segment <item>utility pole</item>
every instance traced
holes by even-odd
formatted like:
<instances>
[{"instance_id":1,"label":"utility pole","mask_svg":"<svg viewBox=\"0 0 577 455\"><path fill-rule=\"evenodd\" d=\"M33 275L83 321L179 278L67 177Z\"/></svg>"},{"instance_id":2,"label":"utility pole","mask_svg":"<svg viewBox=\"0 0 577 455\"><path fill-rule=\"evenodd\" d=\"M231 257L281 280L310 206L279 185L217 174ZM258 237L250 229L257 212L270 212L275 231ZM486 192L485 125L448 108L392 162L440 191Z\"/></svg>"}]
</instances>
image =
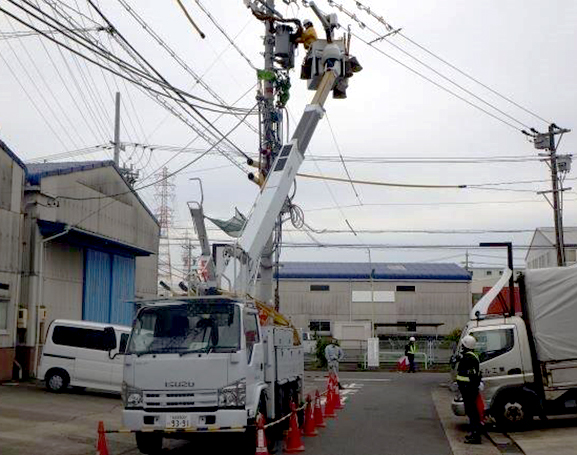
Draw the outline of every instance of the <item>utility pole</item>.
<instances>
[{"instance_id":1,"label":"utility pole","mask_svg":"<svg viewBox=\"0 0 577 455\"><path fill-rule=\"evenodd\" d=\"M274 104L275 100L274 81L270 78L265 78L263 82L262 105L261 111L262 115L262 134L260 155L261 163L261 171L263 179L267 176L280 146L278 142L276 133L278 121L278 116ZM261 255L259 287L256 291L256 299L270 304L273 296L273 259L274 249L273 236L271 235ZM269 12L269 18L264 21L265 26L264 47L264 69L266 73L274 73L275 24L270 11L275 11L275 0L266 0L266 8Z\"/></svg>"},{"instance_id":2,"label":"utility pole","mask_svg":"<svg viewBox=\"0 0 577 455\"><path fill-rule=\"evenodd\" d=\"M535 134L534 139L534 144L537 149L548 149L549 153L539 154L544 157L550 168L551 172L552 190L540 192L537 194L543 194L553 209L554 215L554 225L556 242L557 260L557 265L560 267L565 266L564 235L563 224L563 207L561 193L572 188L563 188L562 181L560 178L560 174L564 176L570 169L571 155L564 155L562 162L559 158L562 158L557 155L557 145L555 139L555 135L562 135L571 131L571 130L559 127L553 123L548 127L548 133L539 133L533 130ZM552 201L549 200L545 194L551 192L552 194ZM563 162L563 166L559 165Z\"/></svg>"},{"instance_id":3,"label":"utility pole","mask_svg":"<svg viewBox=\"0 0 577 455\"><path fill-rule=\"evenodd\" d=\"M116 91L115 104L115 116L114 139L114 162L117 167L120 167L119 161L120 159L120 149L121 145L120 140L120 93Z\"/></svg>"}]
</instances>

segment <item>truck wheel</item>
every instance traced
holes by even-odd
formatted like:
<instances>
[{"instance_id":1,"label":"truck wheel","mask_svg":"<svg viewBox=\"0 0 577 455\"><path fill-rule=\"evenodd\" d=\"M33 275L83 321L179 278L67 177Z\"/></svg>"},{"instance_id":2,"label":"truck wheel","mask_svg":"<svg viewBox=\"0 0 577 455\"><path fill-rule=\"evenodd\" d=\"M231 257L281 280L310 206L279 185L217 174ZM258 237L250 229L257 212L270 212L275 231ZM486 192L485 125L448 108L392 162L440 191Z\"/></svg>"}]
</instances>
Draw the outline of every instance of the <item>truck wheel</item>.
<instances>
[{"instance_id":1,"label":"truck wheel","mask_svg":"<svg viewBox=\"0 0 577 455\"><path fill-rule=\"evenodd\" d=\"M141 453L148 455L152 455L159 454L162 449L162 444L163 438L161 434L136 432L136 441L138 449Z\"/></svg>"},{"instance_id":2,"label":"truck wheel","mask_svg":"<svg viewBox=\"0 0 577 455\"><path fill-rule=\"evenodd\" d=\"M512 393L509 395L505 394L499 398L496 404L495 409L492 413L499 427L512 431L521 429L528 426L533 419L534 413L534 408L531 400L526 394L520 393Z\"/></svg>"},{"instance_id":3,"label":"truck wheel","mask_svg":"<svg viewBox=\"0 0 577 455\"><path fill-rule=\"evenodd\" d=\"M60 369L55 369L49 371L46 376L45 380L47 389L52 392L59 393L66 389L70 381L68 374L64 370Z\"/></svg>"}]
</instances>

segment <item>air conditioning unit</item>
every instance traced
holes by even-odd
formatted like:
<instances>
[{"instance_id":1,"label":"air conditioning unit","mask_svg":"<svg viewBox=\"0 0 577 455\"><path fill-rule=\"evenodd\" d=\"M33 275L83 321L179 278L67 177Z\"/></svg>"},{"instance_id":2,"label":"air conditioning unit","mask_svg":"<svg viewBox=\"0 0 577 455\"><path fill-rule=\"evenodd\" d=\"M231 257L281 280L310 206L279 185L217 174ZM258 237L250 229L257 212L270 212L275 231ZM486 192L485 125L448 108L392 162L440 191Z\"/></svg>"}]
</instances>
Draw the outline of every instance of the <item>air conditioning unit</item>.
<instances>
[{"instance_id":1,"label":"air conditioning unit","mask_svg":"<svg viewBox=\"0 0 577 455\"><path fill-rule=\"evenodd\" d=\"M28 310L25 308L19 308L18 311L17 328L22 329L26 329L27 327L28 314Z\"/></svg>"}]
</instances>

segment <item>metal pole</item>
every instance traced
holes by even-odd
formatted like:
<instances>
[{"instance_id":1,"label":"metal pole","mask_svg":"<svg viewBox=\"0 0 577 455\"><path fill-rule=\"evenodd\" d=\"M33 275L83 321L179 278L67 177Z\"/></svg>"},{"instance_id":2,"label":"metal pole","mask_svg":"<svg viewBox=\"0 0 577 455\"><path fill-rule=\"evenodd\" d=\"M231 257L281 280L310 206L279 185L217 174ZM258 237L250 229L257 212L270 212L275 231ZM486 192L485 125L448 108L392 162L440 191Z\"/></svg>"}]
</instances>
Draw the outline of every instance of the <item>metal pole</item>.
<instances>
[{"instance_id":1,"label":"metal pole","mask_svg":"<svg viewBox=\"0 0 577 455\"><path fill-rule=\"evenodd\" d=\"M507 242L508 266L511 271L511 275L509 279L509 291L510 309L510 313L513 317L515 314L515 305L514 282L514 276L513 253L512 242Z\"/></svg>"},{"instance_id":2,"label":"metal pole","mask_svg":"<svg viewBox=\"0 0 577 455\"><path fill-rule=\"evenodd\" d=\"M115 116L114 139L114 163L119 167L120 149L120 93L116 91L115 106Z\"/></svg>"},{"instance_id":3,"label":"metal pole","mask_svg":"<svg viewBox=\"0 0 577 455\"><path fill-rule=\"evenodd\" d=\"M264 79L263 84L263 107L262 111L263 119L263 136L261 154L261 171L264 176L268 175L274 159L274 154L277 148L274 119L274 86L273 81ZM274 249L273 240L273 235L271 234L261 255L260 268L260 284L255 295L257 299L266 303L270 303L273 296L273 253ZM264 54L264 67L265 71L274 71L274 51L275 39L274 20L269 19L265 21ZM275 0L265 0L269 11L274 11Z\"/></svg>"},{"instance_id":4,"label":"metal pole","mask_svg":"<svg viewBox=\"0 0 577 455\"><path fill-rule=\"evenodd\" d=\"M553 196L554 222L556 239L557 261L558 266L561 267L565 265L564 243L563 234L563 226L561 210L559 199L559 194L557 160L555 140L555 125L549 125L549 138L550 142L549 146L550 154L550 161Z\"/></svg>"}]
</instances>

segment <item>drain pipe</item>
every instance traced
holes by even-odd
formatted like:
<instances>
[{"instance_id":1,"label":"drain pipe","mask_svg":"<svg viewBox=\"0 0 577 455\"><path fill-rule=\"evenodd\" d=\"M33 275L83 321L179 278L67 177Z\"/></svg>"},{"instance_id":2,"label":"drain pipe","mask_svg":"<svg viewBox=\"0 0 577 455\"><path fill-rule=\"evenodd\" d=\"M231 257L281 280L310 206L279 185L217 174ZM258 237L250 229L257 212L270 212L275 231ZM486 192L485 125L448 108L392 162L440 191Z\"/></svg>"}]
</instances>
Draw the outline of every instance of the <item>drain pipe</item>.
<instances>
[{"instance_id":1,"label":"drain pipe","mask_svg":"<svg viewBox=\"0 0 577 455\"><path fill-rule=\"evenodd\" d=\"M40 323L41 323L39 315L40 304L43 299L44 266L44 252L46 243L67 234L71 230L71 226L66 226L66 228L61 232L52 236L40 240L39 263L38 275L39 275L37 290L37 298L35 304L36 319L35 324L36 325L35 342L34 362L33 369L34 377L37 378L38 374L38 360L39 354L38 354L40 342Z\"/></svg>"}]
</instances>

